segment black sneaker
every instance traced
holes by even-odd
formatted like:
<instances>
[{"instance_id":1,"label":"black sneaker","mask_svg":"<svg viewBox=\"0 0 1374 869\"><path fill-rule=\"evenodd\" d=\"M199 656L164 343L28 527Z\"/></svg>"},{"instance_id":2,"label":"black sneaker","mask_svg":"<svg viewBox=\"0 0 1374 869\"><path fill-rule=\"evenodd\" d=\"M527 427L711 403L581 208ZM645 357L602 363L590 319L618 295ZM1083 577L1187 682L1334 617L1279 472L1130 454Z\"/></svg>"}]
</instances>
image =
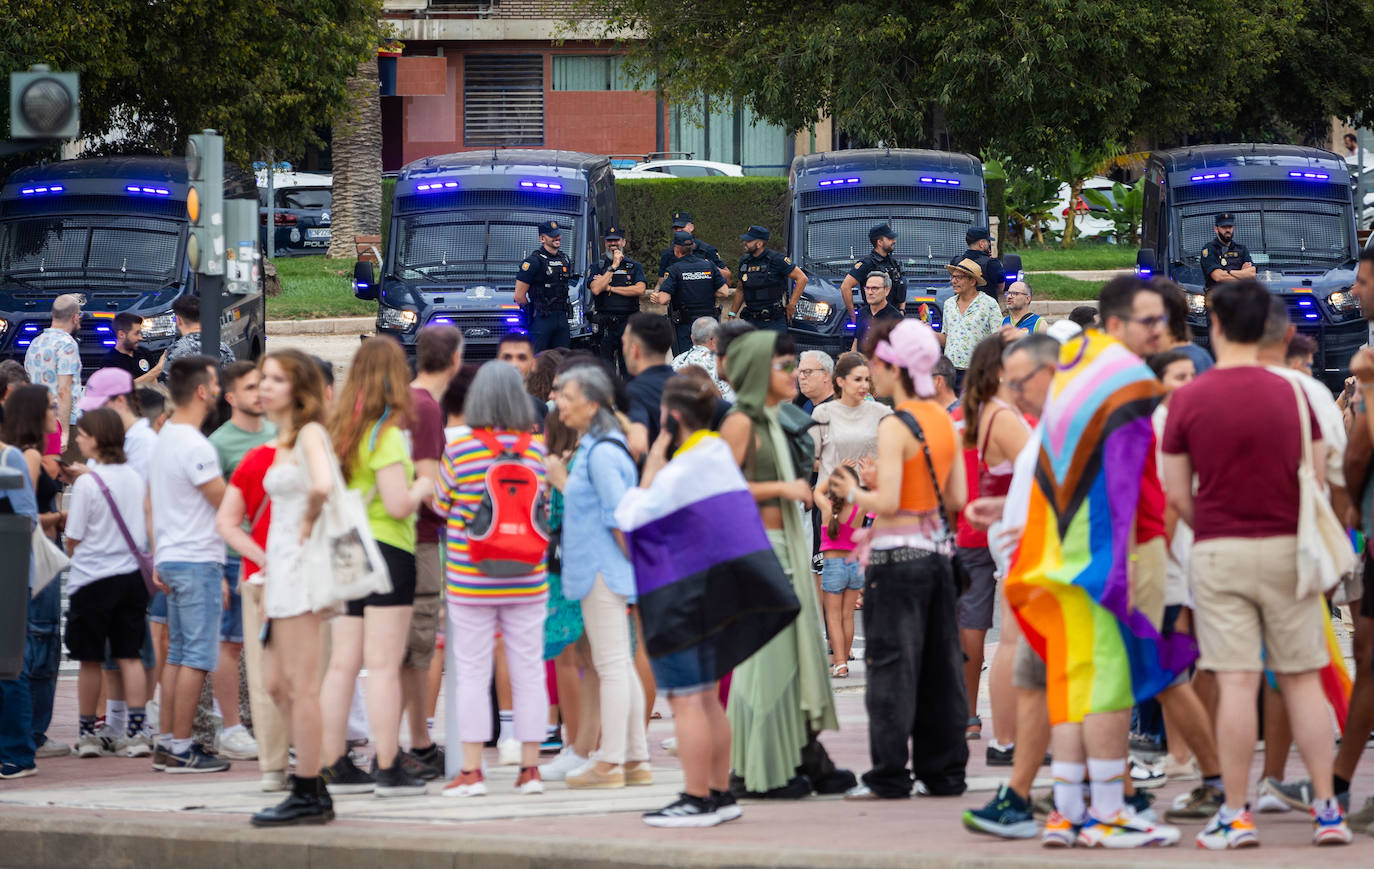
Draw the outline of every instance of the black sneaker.
<instances>
[{"instance_id":1,"label":"black sneaker","mask_svg":"<svg viewBox=\"0 0 1374 869\"><path fill-rule=\"evenodd\" d=\"M389 768L375 770L375 781L374 792L377 797L389 797L418 796L426 793L426 785L423 779L409 775L404 769L398 757Z\"/></svg>"},{"instance_id":2,"label":"black sneaker","mask_svg":"<svg viewBox=\"0 0 1374 869\"><path fill-rule=\"evenodd\" d=\"M989 744L986 749L986 762L988 766L1009 767L1013 765L1014 761L1014 746L1005 749L999 748L992 744Z\"/></svg>"},{"instance_id":3,"label":"black sneaker","mask_svg":"<svg viewBox=\"0 0 1374 869\"><path fill-rule=\"evenodd\" d=\"M375 778L357 767L349 755L344 753L333 765L321 769L320 775L324 780L329 794L350 794L372 792L375 787Z\"/></svg>"},{"instance_id":4,"label":"black sneaker","mask_svg":"<svg viewBox=\"0 0 1374 869\"><path fill-rule=\"evenodd\" d=\"M641 816L645 823L651 826L671 828L708 827L720 824L723 820L717 812L715 802L709 798L702 798L682 793L676 801L657 811L645 813Z\"/></svg>"},{"instance_id":5,"label":"black sneaker","mask_svg":"<svg viewBox=\"0 0 1374 869\"><path fill-rule=\"evenodd\" d=\"M443 749L436 744L432 744L429 748L401 752L400 756L403 770L410 776L427 781L437 780L443 778L445 771L445 755Z\"/></svg>"},{"instance_id":6,"label":"black sneaker","mask_svg":"<svg viewBox=\"0 0 1374 869\"><path fill-rule=\"evenodd\" d=\"M719 817L721 822L726 822L740 818L742 814L742 810L733 794L729 791L720 791L713 789L710 792L710 798L715 807L716 813Z\"/></svg>"},{"instance_id":7,"label":"black sneaker","mask_svg":"<svg viewBox=\"0 0 1374 869\"><path fill-rule=\"evenodd\" d=\"M169 750L165 752L165 773L172 774L215 773L227 771L232 766L229 762L206 752L197 744L193 744L185 753L179 753Z\"/></svg>"}]
</instances>

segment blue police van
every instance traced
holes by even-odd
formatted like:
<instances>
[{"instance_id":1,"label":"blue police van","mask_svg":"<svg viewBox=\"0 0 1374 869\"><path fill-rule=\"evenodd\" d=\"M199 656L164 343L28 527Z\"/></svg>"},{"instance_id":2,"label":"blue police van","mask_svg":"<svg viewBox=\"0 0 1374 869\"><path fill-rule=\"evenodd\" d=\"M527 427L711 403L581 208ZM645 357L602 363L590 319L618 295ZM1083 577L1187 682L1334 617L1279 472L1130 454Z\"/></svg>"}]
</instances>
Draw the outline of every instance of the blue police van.
<instances>
[{"instance_id":1,"label":"blue police van","mask_svg":"<svg viewBox=\"0 0 1374 869\"><path fill-rule=\"evenodd\" d=\"M1163 274L1182 286L1188 294L1190 326L1196 343L1209 346L1204 277L1201 265L1202 248L1215 238L1215 215L1228 211L1235 218L1234 241L1249 248L1259 281L1286 302L1290 318L1300 333L1312 336L1319 343L1312 373L1335 389L1343 382L1351 355L1368 340L1367 327L1351 292L1358 254L1352 179L1345 161L1327 150L1287 145L1231 144L1181 148L1153 153L1146 164L1142 224L1142 247L1137 254L1137 273L1144 277Z\"/></svg>"},{"instance_id":2,"label":"blue police van","mask_svg":"<svg viewBox=\"0 0 1374 869\"><path fill-rule=\"evenodd\" d=\"M421 159L405 166L397 176L387 248L377 276L370 262L358 262L353 288L358 299L378 300L377 333L394 336L412 353L419 328L432 322L456 325L464 335L465 359L493 359L505 333L528 331L528 313L514 302L514 284L521 262L539 247L538 224L555 219L562 230L562 250L574 263L569 292L569 325L574 342L581 343L591 338L591 296L586 274L600 256L602 232L619 222L611 164L607 157L577 152L545 150L500 150L458 153Z\"/></svg>"},{"instance_id":3,"label":"blue police van","mask_svg":"<svg viewBox=\"0 0 1374 869\"><path fill-rule=\"evenodd\" d=\"M83 297L83 318L76 336L87 374L116 342L111 319L125 310L144 317L141 347L157 355L179 337L171 305L178 297L198 291L186 254L189 225L186 202L188 187L185 159L134 156L72 160L49 163L13 172L0 189L0 356L22 361L32 340L49 325L51 304L58 295L73 293ZM258 358L265 345L264 297L259 282L254 294L223 296L222 337L239 358ZM224 198L258 201L253 176L226 164Z\"/></svg>"},{"instance_id":4,"label":"blue police van","mask_svg":"<svg viewBox=\"0 0 1374 869\"><path fill-rule=\"evenodd\" d=\"M791 322L791 332L800 349L821 349L833 355L848 350L854 335L839 288L858 259L873 250L867 234L874 225L888 222L897 233L894 257L898 259L907 285L907 317L917 317L940 329L940 307L952 294L945 265L967 248L965 233L972 226L988 226L987 201L981 161L967 154L915 149L865 149L824 152L796 157L791 166L786 248L810 279ZM863 305L862 280L853 291L855 311Z\"/></svg>"}]
</instances>

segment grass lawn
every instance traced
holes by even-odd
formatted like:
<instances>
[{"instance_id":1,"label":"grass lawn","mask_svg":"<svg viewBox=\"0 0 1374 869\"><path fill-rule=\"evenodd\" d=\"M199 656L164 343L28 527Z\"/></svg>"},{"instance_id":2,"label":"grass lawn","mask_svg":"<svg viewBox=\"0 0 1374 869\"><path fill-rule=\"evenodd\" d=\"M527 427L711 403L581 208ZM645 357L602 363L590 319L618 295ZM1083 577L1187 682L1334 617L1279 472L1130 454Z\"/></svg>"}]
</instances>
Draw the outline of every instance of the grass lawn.
<instances>
[{"instance_id":1,"label":"grass lawn","mask_svg":"<svg viewBox=\"0 0 1374 869\"><path fill-rule=\"evenodd\" d=\"M351 287L353 260L330 260L322 256L280 257L274 261L282 284L282 295L266 299L267 319L313 319L317 318L376 315L377 303L358 300L353 296Z\"/></svg>"},{"instance_id":2,"label":"grass lawn","mask_svg":"<svg viewBox=\"0 0 1374 869\"><path fill-rule=\"evenodd\" d=\"M1065 250L1057 247L1041 248L1033 247L1003 251L1007 253L1018 253L1022 258L1022 268L1027 271L1058 270L1099 270L1134 267L1137 249L1128 246L1107 244L1083 244L1078 247Z\"/></svg>"},{"instance_id":3,"label":"grass lawn","mask_svg":"<svg viewBox=\"0 0 1374 869\"><path fill-rule=\"evenodd\" d=\"M1032 287L1035 299L1070 300L1096 300L1102 283L1095 281L1084 281L1053 274L1028 275L1028 280Z\"/></svg>"}]
</instances>

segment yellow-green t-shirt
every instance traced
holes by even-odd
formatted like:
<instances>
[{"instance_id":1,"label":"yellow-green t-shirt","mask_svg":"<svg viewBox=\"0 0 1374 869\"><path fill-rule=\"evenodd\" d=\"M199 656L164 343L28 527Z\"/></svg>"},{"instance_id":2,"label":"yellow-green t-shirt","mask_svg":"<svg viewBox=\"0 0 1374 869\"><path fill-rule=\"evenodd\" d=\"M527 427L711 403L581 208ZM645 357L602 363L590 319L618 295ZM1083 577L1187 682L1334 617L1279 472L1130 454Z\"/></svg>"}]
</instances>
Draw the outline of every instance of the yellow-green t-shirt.
<instances>
[{"instance_id":1,"label":"yellow-green t-shirt","mask_svg":"<svg viewBox=\"0 0 1374 869\"><path fill-rule=\"evenodd\" d=\"M359 491L366 498L368 490L376 487L376 471L399 462L403 465L407 486L415 480L414 467L406 439L399 427L393 425L371 433L360 443L353 466L349 488ZM416 547L416 517L414 512L403 519L395 519L386 512L380 493L374 491L366 506L371 530L376 540L412 553Z\"/></svg>"}]
</instances>

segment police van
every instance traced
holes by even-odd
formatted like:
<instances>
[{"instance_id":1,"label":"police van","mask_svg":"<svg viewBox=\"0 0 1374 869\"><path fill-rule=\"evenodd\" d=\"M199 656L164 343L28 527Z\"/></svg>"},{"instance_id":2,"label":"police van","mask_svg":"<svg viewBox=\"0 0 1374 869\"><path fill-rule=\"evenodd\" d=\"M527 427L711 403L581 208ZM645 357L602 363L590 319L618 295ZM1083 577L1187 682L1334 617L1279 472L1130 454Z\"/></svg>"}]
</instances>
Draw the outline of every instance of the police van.
<instances>
[{"instance_id":1,"label":"police van","mask_svg":"<svg viewBox=\"0 0 1374 869\"><path fill-rule=\"evenodd\" d=\"M188 188L185 159L141 156L69 160L22 169L12 174L0 189L0 356L22 361L32 340L49 326L52 301L61 294L74 293L84 297L82 322L76 335L87 374L116 343L111 320L124 310L144 317L141 348L157 355L179 337L170 305L182 295L198 292L186 254L189 225L186 201ZM222 338L241 360L260 356L265 343L264 301L257 264L248 267L256 273L250 294L223 296ZM251 175L226 164L224 198L257 201L255 182ZM250 238L247 255L256 256Z\"/></svg>"},{"instance_id":2,"label":"police van","mask_svg":"<svg viewBox=\"0 0 1374 869\"><path fill-rule=\"evenodd\" d=\"M1300 333L1312 336L1319 343L1312 373L1336 389L1342 382L1351 356L1368 338L1367 327L1351 292L1358 254L1352 181L1345 161L1329 151L1307 147L1259 144L1232 144L1182 148L1153 153L1146 165L1142 225L1142 247L1137 256L1137 273L1143 277L1165 274L1188 292L1190 326L1196 343L1209 346L1201 255L1204 247L1215 238L1215 216L1226 211L1235 218L1234 241L1248 248L1260 282L1286 302L1290 318Z\"/></svg>"},{"instance_id":3,"label":"police van","mask_svg":"<svg viewBox=\"0 0 1374 869\"><path fill-rule=\"evenodd\" d=\"M404 166L396 180L388 244L378 277L369 261L357 263L353 290L358 298L378 301L377 332L397 337L411 354L419 328L432 322L456 325L464 335L465 359L494 359L500 339L508 332L528 332L529 316L514 300L514 283L522 261L539 247L538 225L556 219L562 232L562 250L574 263L569 292L569 325L574 342L591 338L589 271L600 254L602 232L619 222L612 169L608 158L579 152L543 150L500 150L458 153L421 159Z\"/></svg>"},{"instance_id":4,"label":"police van","mask_svg":"<svg viewBox=\"0 0 1374 869\"><path fill-rule=\"evenodd\" d=\"M965 233L971 226L988 226L987 202L981 162L967 154L915 149L869 149L824 152L796 157L791 165L787 244L792 260L807 274L809 282L797 306L790 330L800 348L823 350L833 355L849 349L854 335L839 288L858 259L873 250L867 234L874 225L888 223L898 233L893 256L899 260L907 286L906 316L921 318L938 330L941 323L940 305L952 295L946 264L967 248ZM861 280L853 292L856 313L864 304Z\"/></svg>"}]
</instances>

